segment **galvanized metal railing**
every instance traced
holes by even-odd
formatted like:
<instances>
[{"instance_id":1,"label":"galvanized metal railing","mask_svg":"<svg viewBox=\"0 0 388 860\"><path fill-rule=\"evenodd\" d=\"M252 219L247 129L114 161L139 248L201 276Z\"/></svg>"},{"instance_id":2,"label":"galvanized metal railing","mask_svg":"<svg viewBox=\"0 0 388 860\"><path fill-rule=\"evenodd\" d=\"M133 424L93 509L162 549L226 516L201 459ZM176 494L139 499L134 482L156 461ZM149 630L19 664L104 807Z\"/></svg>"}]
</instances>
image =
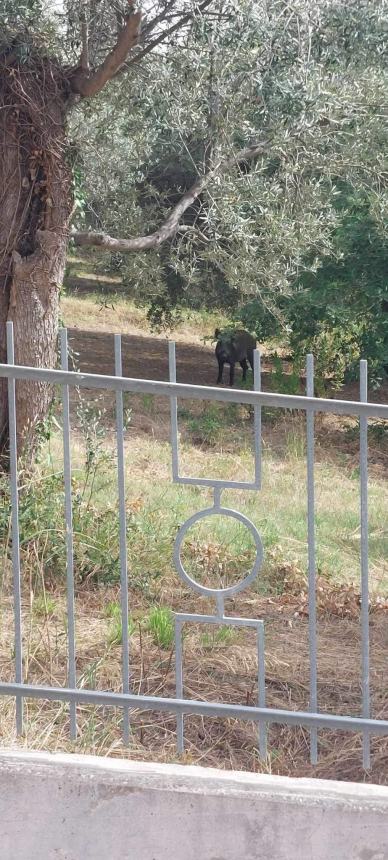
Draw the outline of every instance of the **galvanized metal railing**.
<instances>
[{"instance_id":1,"label":"galvanized metal railing","mask_svg":"<svg viewBox=\"0 0 388 860\"><path fill-rule=\"evenodd\" d=\"M370 712L369 620L368 521L368 418L388 419L388 406L367 402L367 362L360 363L360 402L314 398L314 363L311 354L306 359L306 397L262 392L259 352L254 357L254 387L253 391L198 386L176 382L175 344L169 343L169 382L163 382L122 377L121 338L115 335L115 376L79 373L68 370L67 330L61 330L61 369L55 370L15 366L12 323L7 323L8 364L0 366L0 375L8 380L10 439L10 463L13 591L15 640L15 682L0 682L0 695L14 697L16 702L16 727L19 734L23 731L23 697L64 701L70 705L70 737L75 738L77 733L76 706L80 703L119 707L123 712L123 739L128 743L130 735L130 708L173 713L177 719L177 747L181 753L184 749L184 715L233 718L258 724L260 755L265 758L267 751L267 726L276 723L310 728L310 759L315 764L318 757L318 728L363 732L363 767L370 768L370 736L388 734L388 720L372 719ZM176 613L175 621L176 698L136 695L131 690L128 620L129 616L126 525L123 398L124 391L169 397L171 417L172 479L177 483L213 488L213 504L190 517L180 528L175 540L173 555L178 575L192 590L215 600L215 614ZM223 490L233 488L259 492L261 485L261 410L264 406L304 411L306 418L307 446L307 507L309 646L310 681L308 712L266 708L264 620L232 617L225 614L225 599L247 588L258 575L263 561L264 550L259 532L246 515L222 505L221 496ZM116 395L117 474L119 510L121 611L122 619L122 693L77 689L76 664L70 424L69 393L71 387L112 390ZM16 382L21 379L60 385L62 389L67 580L68 687L64 688L23 683L20 540L19 536L16 391ZM314 483L314 415L321 412L360 417L360 535L362 675L362 715L358 717L329 714L318 710L315 512ZM178 398L248 404L254 408L254 480L249 482L182 476L179 469ZM257 634L258 662L258 698L256 706L236 705L185 699L183 693L182 629L188 623L254 628ZM219 514L238 520L251 532L256 548L256 556L251 572L236 584L223 588L211 588L193 579L184 568L181 557L182 543L187 532L199 520Z\"/></svg>"}]
</instances>

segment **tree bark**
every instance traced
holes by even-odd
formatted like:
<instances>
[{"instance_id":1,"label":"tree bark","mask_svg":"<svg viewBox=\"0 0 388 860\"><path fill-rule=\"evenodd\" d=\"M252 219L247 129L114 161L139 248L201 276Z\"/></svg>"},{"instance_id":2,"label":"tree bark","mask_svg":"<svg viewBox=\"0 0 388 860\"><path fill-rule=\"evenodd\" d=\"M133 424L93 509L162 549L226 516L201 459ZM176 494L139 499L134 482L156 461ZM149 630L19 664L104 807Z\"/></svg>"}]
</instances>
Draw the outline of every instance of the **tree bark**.
<instances>
[{"instance_id":1,"label":"tree bark","mask_svg":"<svg viewBox=\"0 0 388 860\"><path fill-rule=\"evenodd\" d=\"M68 89L60 71L47 60L34 61L34 70L29 64L2 68L0 79L0 219L0 360L6 361L6 321L11 320L14 326L15 360L18 364L42 367L54 367L56 359L59 293L64 273L71 204L71 180L65 154L65 123ZM52 394L47 385L22 381L16 384L17 435L19 452L30 452L36 439L36 428L46 417ZM4 452L8 441L8 403L6 382L0 379L0 446Z\"/></svg>"},{"instance_id":2,"label":"tree bark","mask_svg":"<svg viewBox=\"0 0 388 860\"><path fill-rule=\"evenodd\" d=\"M56 366L59 304L59 289L63 278L66 259L66 238L59 233L44 230L36 233L37 248L34 253L24 258L15 251L13 263L11 301L7 318L13 322L15 345L15 362L21 365L52 368ZM18 381L16 385L17 403L17 432L18 450L33 451L38 427L46 418L52 397L52 391L47 384Z\"/></svg>"}]
</instances>

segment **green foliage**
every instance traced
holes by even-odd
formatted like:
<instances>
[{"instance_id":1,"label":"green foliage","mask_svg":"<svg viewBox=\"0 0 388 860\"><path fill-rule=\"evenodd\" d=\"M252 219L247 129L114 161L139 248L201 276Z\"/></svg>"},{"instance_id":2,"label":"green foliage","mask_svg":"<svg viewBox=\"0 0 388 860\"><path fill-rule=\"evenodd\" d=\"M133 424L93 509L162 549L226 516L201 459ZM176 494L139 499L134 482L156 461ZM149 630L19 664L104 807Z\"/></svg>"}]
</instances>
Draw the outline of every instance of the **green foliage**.
<instances>
[{"instance_id":1,"label":"green foliage","mask_svg":"<svg viewBox=\"0 0 388 860\"><path fill-rule=\"evenodd\" d=\"M187 427L191 436L193 441L205 444L211 446L215 446L219 439L222 428L222 415L217 408L217 404L210 404L203 408L202 414L191 417L187 420Z\"/></svg>"},{"instance_id":2,"label":"green foliage","mask_svg":"<svg viewBox=\"0 0 388 860\"><path fill-rule=\"evenodd\" d=\"M45 592L41 594L34 597L33 606L33 610L34 614L38 617L42 617L46 618L54 615L57 610L57 606L55 600Z\"/></svg>"},{"instance_id":3,"label":"green foliage","mask_svg":"<svg viewBox=\"0 0 388 860\"><path fill-rule=\"evenodd\" d=\"M356 194L352 189L346 188L341 191L337 204L341 219L333 237L336 255L323 261L315 273L302 276L297 284L288 308L288 315L291 329L290 344L297 359L308 350L316 355L316 370L318 380L328 375L332 384L339 386L344 380L357 377L359 359L368 358L371 382L378 382L388 364L388 241L373 212L371 203L366 195Z\"/></svg>"},{"instance_id":4,"label":"green foliage","mask_svg":"<svg viewBox=\"0 0 388 860\"><path fill-rule=\"evenodd\" d=\"M74 215L76 215L80 221L84 219L85 215L86 201L86 197L83 177L81 167L76 161L73 165L72 173L73 181L73 197Z\"/></svg>"},{"instance_id":5,"label":"green foliage","mask_svg":"<svg viewBox=\"0 0 388 860\"><path fill-rule=\"evenodd\" d=\"M16 56L20 65L27 64L31 57L39 55L56 54L60 52L63 41L60 36L58 26L60 15L53 10L52 0L4 0L0 0L0 53L6 53L10 50Z\"/></svg>"},{"instance_id":6,"label":"green foliage","mask_svg":"<svg viewBox=\"0 0 388 860\"><path fill-rule=\"evenodd\" d=\"M259 341L281 339L290 343L298 367L308 349L316 354L318 386L323 387L326 376L336 385L355 372L360 355L369 358L373 382L378 382L387 361L386 230L388 222L387 163L387 6L384 0L300 0L289 10L282 4L256 0L214 0L208 13L200 14L160 48L148 52L93 100L83 99L69 119L74 180L75 224L123 236L144 235L155 231L198 177L241 148L263 140L263 153L254 160L214 173L203 192L186 211L176 237L157 248L125 257L107 255L107 263L121 272L127 291L149 305L149 321L155 329L168 329L178 320L183 308L224 307L232 320L257 333ZM114 42L117 28L128 10L127 1L103 2L68 0L53 11L48 0L20 0L16 7L8 0L0 0L0 19L6 48L18 34L14 48L25 62L32 47L42 44L68 68L80 60L82 18L88 21L91 67L99 64ZM142 2L145 22L142 38L154 37L167 22L165 6L158 0L151 6ZM191 0L177 0L167 12L173 16L192 9ZM150 21L152 15L158 16L153 30Z\"/></svg>"},{"instance_id":7,"label":"green foliage","mask_svg":"<svg viewBox=\"0 0 388 860\"><path fill-rule=\"evenodd\" d=\"M236 630L231 627L224 626L217 628L205 633L201 637L201 645L207 650L211 650L214 648L221 648L232 643L236 638Z\"/></svg>"},{"instance_id":8,"label":"green foliage","mask_svg":"<svg viewBox=\"0 0 388 860\"><path fill-rule=\"evenodd\" d=\"M239 319L265 341L281 340L289 346L294 362L294 373L289 376L289 393L297 393L297 375L304 370L306 354L311 351L315 358L316 393L323 394L328 386L339 388L345 380L357 379L359 359L368 358L370 383L377 384L385 373L388 363L388 241L384 225L377 216L371 196L339 181L336 186L335 208L337 215L337 223L332 235L332 252L314 260L307 259L304 272L291 284L287 293L272 296L272 306L267 309L260 300L249 301L239 312ZM275 355L273 379L279 390L286 391L282 370Z\"/></svg>"},{"instance_id":9,"label":"green foliage","mask_svg":"<svg viewBox=\"0 0 388 860\"><path fill-rule=\"evenodd\" d=\"M23 554L36 553L41 560L43 572L47 579L64 577L66 569L63 477L60 473L46 476L36 483L31 482L20 492L20 542ZM89 477L80 484L74 483L73 510L74 544L74 562L75 574L78 581L93 579L100 581L110 581L119 578L118 536L117 513L115 508L100 510L91 501L92 489L90 472ZM7 528L6 517L2 516L2 531ZM6 507L3 503L2 510L5 514Z\"/></svg>"},{"instance_id":10,"label":"green foliage","mask_svg":"<svg viewBox=\"0 0 388 860\"><path fill-rule=\"evenodd\" d=\"M179 318L183 307L223 307L234 321L257 333L258 341L282 339L291 343L297 363L308 348L316 353L318 377L328 375L339 385L346 371L354 370L358 353L369 357L376 380L379 376L385 348L385 325L380 326L377 338L371 326L374 298L385 289L383 276L377 287L375 250L384 240L388 209L385 178L388 141L386 117L387 87L386 46L387 8L381 0L371 5L363 0L349 0L345 3L300 0L287 16L281 4L267 4L262 0L215 3L212 16L198 17L183 51L179 39L162 52L149 54L138 73L136 68L91 105L84 103L73 121L75 135L83 140L82 161L87 225L120 236L152 233L204 169L239 148L264 139L263 155L251 164L219 173L184 215L183 228L172 241L146 254L134 254L119 261L128 292L149 304L149 321L155 329L169 329ZM356 247L365 269L354 269ZM382 277L385 265L382 254L379 264ZM349 273L343 278L346 259Z\"/></svg>"},{"instance_id":11,"label":"green foliage","mask_svg":"<svg viewBox=\"0 0 388 860\"><path fill-rule=\"evenodd\" d=\"M300 376L295 368L292 369L290 373L285 373L282 361L276 352L272 358L273 366L271 372L272 388L277 392L290 395L295 395L300 393Z\"/></svg>"},{"instance_id":12,"label":"green foliage","mask_svg":"<svg viewBox=\"0 0 388 860\"><path fill-rule=\"evenodd\" d=\"M169 608L161 606L155 606L150 611L146 623L146 629L152 634L154 641L160 648L168 650L173 647L174 639L174 631L173 614Z\"/></svg>"},{"instance_id":13,"label":"green foliage","mask_svg":"<svg viewBox=\"0 0 388 860\"><path fill-rule=\"evenodd\" d=\"M262 342L281 338L285 334L279 306L280 302L278 298L276 307L272 301L270 305L264 304L260 298L256 298L243 304L236 313L236 320L241 323L244 328L255 334L259 342Z\"/></svg>"},{"instance_id":14,"label":"green foliage","mask_svg":"<svg viewBox=\"0 0 388 860\"><path fill-rule=\"evenodd\" d=\"M106 473L107 467L112 466L112 456L104 445L106 431L103 427L103 411L80 404L78 414L84 439L83 452L84 460L80 469L73 475L72 488L72 502L74 545L74 568L76 581L94 580L101 582L115 581L120 577L118 521L117 506L115 502L106 504L105 487L109 480ZM31 555L39 559L44 578L48 581L64 577L66 572L66 553L64 503L64 478L62 470L55 466L50 455L50 471L25 476L19 495L19 523L21 552L26 559ZM10 495L9 484L4 476L2 483L0 514L0 542L5 544L9 528L10 506ZM49 449L55 423L47 424L44 435Z\"/></svg>"},{"instance_id":15,"label":"green foliage","mask_svg":"<svg viewBox=\"0 0 388 860\"><path fill-rule=\"evenodd\" d=\"M11 0L1 0L0 7L0 23L3 28L31 27L35 24L43 13L45 4L42 0L18 0L17 4ZM22 60L23 55L22 42L20 42L20 56Z\"/></svg>"}]
</instances>

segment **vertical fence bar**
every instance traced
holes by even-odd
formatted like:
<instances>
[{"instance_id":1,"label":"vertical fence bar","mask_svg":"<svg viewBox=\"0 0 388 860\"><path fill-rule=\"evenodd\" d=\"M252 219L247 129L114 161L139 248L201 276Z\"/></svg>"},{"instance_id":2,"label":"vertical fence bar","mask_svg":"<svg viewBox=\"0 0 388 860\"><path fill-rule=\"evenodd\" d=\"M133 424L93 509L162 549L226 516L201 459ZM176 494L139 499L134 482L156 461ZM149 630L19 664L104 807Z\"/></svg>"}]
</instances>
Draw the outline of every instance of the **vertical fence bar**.
<instances>
[{"instance_id":1,"label":"vertical fence bar","mask_svg":"<svg viewBox=\"0 0 388 860\"><path fill-rule=\"evenodd\" d=\"M316 559L315 536L315 497L314 474L314 413L308 409L306 414L307 428L307 473L308 521L308 590L309 612L309 651L310 673L310 703L309 707L311 712L317 712L317 642L316 619ZM308 354L306 362L306 393L308 397L314 397L314 359L312 354ZM311 728L310 737L310 758L312 764L316 764L318 755L317 730Z\"/></svg>"},{"instance_id":2,"label":"vertical fence bar","mask_svg":"<svg viewBox=\"0 0 388 860\"><path fill-rule=\"evenodd\" d=\"M68 684L71 689L76 689L75 627L74 590L74 560L73 537L72 494L72 478L70 440L70 420L69 387L65 383L62 387L63 430L64 476L65 500L66 546L67 586L68 665ZM68 350L67 329L61 328L60 335L61 369L68 372ZM72 740L77 739L76 702L70 702L70 732Z\"/></svg>"},{"instance_id":3,"label":"vertical fence bar","mask_svg":"<svg viewBox=\"0 0 388 860\"><path fill-rule=\"evenodd\" d=\"M182 622L176 618L175 623L175 665L176 687L176 696L179 700L183 698L183 660L182 637ZM180 755L184 752L184 718L183 714L177 714L177 750Z\"/></svg>"},{"instance_id":4,"label":"vertical fence bar","mask_svg":"<svg viewBox=\"0 0 388 860\"><path fill-rule=\"evenodd\" d=\"M119 508L120 559L120 580L121 602L122 636L122 684L124 693L129 693L129 628L128 591L127 546L126 531L126 507L125 484L124 428L123 391L116 391L116 432ZM122 360L121 335L115 335L114 339L115 351L115 376L122 377ZM125 744L129 744L130 733L129 708L123 708L123 739Z\"/></svg>"},{"instance_id":5,"label":"vertical fence bar","mask_svg":"<svg viewBox=\"0 0 388 860\"><path fill-rule=\"evenodd\" d=\"M265 709L266 703L265 676L265 640L264 623L262 620L258 625L258 706ZM262 760L265 760L267 755L267 725L260 720L259 729L259 746L260 756Z\"/></svg>"},{"instance_id":6,"label":"vertical fence bar","mask_svg":"<svg viewBox=\"0 0 388 860\"><path fill-rule=\"evenodd\" d=\"M21 599L21 576L20 553L19 518L19 504L17 450L16 401L16 386L15 379L9 378L8 383L9 436L10 456L11 511L12 547L13 590L14 618L15 662L15 679L17 684L22 684L23 679L22 628ZM13 322L7 322L7 364L15 365L13 326ZM23 698L19 694L16 698L16 726L17 734L21 735L23 731Z\"/></svg>"},{"instance_id":7,"label":"vertical fence bar","mask_svg":"<svg viewBox=\"0 0 388 860\"><path fill-rule=\"evenodd\" d=\"M178 420L177 397L170 397L170 404L171 426L172 469L172 473L173 481L177 479L179 475L178 437ZM176 381L176 357L175 342L169 342L168 346L169 354L169 381L175 383Z\"/></svg>"},{"instance_id":8,"label":"vertical fence bar","mask_svg":"<svg viewBox=\"0 0 388 860\"><path fill-rule=\"evenodd\" d=\"M370 694L369 641L369 572L368 549L368 428L368 419L360 416L360 511L361 533L361 622L362 648L362 716L370 719ZM360 363L360 402L367 402L368 396L368 372L367 361L363 360ZM365 769L370 769L370 734L366 729L363 733L363 765Z\"/></svg>"},{"instance_id":9,"label":"vertical fence bar","mask_svg":"<svg viewBox=\"0 0 388 860\"><path fill-rule=\"evenodd\" d=\"M262 457L262 427L261 423L262 415L262 409L260 405L254 405L254 435L255 439L254 443L255 457L255 481L257 489L261 489ZM259 350L254 350L253 356L254 358L254 391L261 391L261 355Z\"/></svg>"}]
</instances>

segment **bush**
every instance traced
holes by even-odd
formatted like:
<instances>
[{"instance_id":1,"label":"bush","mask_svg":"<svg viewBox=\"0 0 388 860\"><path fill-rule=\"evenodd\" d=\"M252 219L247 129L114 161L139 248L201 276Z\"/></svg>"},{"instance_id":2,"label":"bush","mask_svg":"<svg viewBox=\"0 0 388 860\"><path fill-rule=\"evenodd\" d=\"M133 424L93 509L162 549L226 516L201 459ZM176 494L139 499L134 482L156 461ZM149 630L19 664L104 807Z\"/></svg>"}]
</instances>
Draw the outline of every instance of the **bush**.
<instances>
[{"instance_id":1,"label":"bush","mask_svg":"<svg viewBox=\"0 0 388 860\"><path fill-rule=\"evenodd\" d=\"M372 385L379 384L388 366L388 245L383 226L379 224L373 212L371 203L365 195L343 185L338 190L336 205L340 221L333 235L333 254L318 261L305 260L306 270L290 288L289 294L274 297L272 311L257 300L250 302L238 313L242 323L257 334L259 340L281 339L289 347L297 369L304 365L306 353L312 352L315 357L317 388L324 390L326 381L330 381L330 387L340 387L343 382L358 378L360 358L369 361L369 378Z\"/></svg>"}]
</instances>

